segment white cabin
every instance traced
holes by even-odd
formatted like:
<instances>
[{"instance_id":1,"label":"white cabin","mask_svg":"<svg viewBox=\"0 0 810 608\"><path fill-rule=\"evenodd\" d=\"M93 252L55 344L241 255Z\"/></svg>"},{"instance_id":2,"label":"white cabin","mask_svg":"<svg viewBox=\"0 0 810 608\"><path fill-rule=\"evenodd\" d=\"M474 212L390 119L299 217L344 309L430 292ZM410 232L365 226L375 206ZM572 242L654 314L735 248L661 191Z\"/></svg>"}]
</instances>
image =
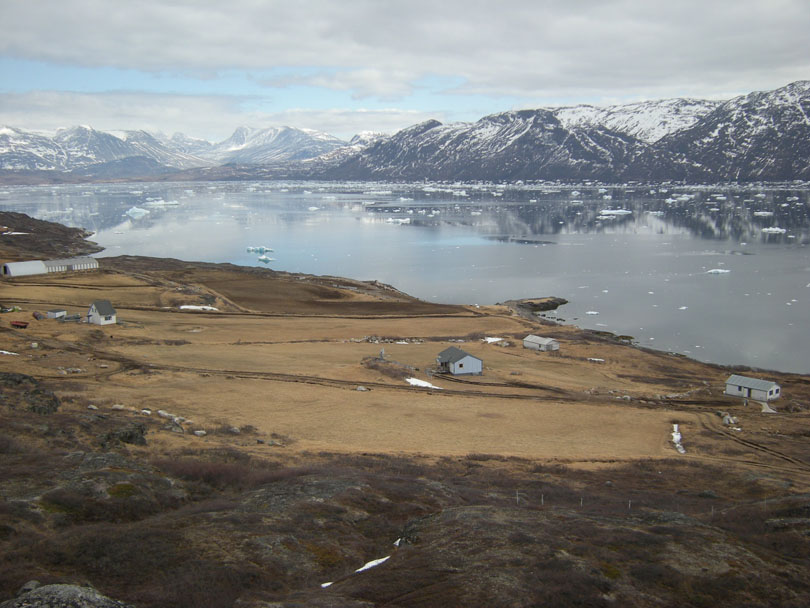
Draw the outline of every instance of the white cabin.
<instances>
[{"instance_id":1,"label":"white cabin","mask_svg":"<svg viewBox=\"0 0 810 608\"><path fill-rule=\"evenodd\" d=\"M109 301L105 300L97 300L92 303L87 314L87 322L93 324L102 325L115 324L117 321L117 313Z\"/></svg>"},{"instance_id":2,"label":"white cabin","mask_svg":"<svg viewBox=\"0 0 810 608\"><path fill-rule=\"evenodd\" d=\"M756 379L738 375L731 375L726 381L725 395L727 395L760 401L771 401L779 398L781 393L781 387L774 382L760 379Z\"/></svg>"},{"instance_id":3,"label":"white cabin","mask_svg":"<svg viewBox=\"0 0 810 608\"><path fill-rule=\"evenodd\" d=\"M481 375L483 370L483 364L482 360L462 350L455 347L450 347L439 353L437 360L438 366L440 371L449 373L453 375Z\"/></svg>"}]
</instances>

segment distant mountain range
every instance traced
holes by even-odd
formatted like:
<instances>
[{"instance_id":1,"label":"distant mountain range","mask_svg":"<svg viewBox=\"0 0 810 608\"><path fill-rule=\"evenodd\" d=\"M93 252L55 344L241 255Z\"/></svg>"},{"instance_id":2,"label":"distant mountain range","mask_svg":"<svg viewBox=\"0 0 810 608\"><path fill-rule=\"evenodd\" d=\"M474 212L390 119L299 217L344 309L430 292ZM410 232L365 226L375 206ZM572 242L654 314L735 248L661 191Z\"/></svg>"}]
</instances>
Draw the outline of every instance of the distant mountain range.
<instances>
[{"instance_id":1,"label":"distant mountain range","mask_svg":"<svg viewBox=\"0 0 810 608\"><path fill-rule=\"evenodd\" d=\"M139 131L103 132L84 126L61 130L51 137L10 127L0 128L0 178L49 180L135 178L188 179L253 179L274 178L385 180L470 180L503 181L546 179L620 181L632 180L739 181L810 180L810 81L799 81L773 91L752 93L723 102L691 99L673 99L600 107L585 105L504 112L484 117L476 122L444 124L434 120L414 125L391 135L363 134L348 142L318 131L285 127L258 129L241 126L225 141L214 143L177 134L171 137Z\"/></svg>"}]
</instances>

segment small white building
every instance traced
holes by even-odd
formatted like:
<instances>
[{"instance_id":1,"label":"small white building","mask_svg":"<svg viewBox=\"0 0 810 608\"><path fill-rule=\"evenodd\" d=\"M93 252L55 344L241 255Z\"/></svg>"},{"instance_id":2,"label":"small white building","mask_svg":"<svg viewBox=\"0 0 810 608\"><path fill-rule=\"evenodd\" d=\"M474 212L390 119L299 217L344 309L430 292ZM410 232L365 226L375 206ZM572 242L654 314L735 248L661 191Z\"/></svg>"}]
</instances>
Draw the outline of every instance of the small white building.
<instances>
[{"instance_id":1,"label":"small white building","mask_svg":"<svg viewBox=\"0 0 810 608\"><path fill-rule=\"evenodd\" d=\"M63 318L67 315L67 311L64 309L55 309L47 311L47 319L56 319Z\"/></svg>"},{"instance_id":2,"label":"small white building","mask_svg":"<svg viewBox=\"0 0 810 608\"><path fill-rule=\"evenodd\" d=\"M774 382L760 379L756 379L738 375L731 375L726 381L725 395L727 395L760 401L771 401L779 398L781 393L781 387Z\"/></svg>"},{"instance_id":3,"label":"small white building","mask_svg":"<svg viewBox=\"0 0 810 608\"><path fill-rule=\"evenodd\" d=\"M551 338L541 337L534 335L528 335L523 340L523 347L529 349L541 351L558 351L560 346L558 342Z\"/></svg>"},{"instance_id":4,"label":"small white building","mask_svg":"<svg viewBox=\"0 0 810 608\"><path fill-rule=\"evenodd\" d=\"M102 325L115 324L117 321L116 317L117 315L115 310L108 300L97 300L92 303L86 316L88 323Z\"/></svg>"},{"instance_id":5,"label":"small white building","mask_svg":"<svg viewBox=\"0 0 810 608\"><path fill-rule=\"evenodd\" d=\"M5 263L2 267L2 275L6 277L16 277L65 272L97 270L99 267L98 260L91 257L77 257L73 258L48 260L37 260Z\"/></svg>"},{"instance_id":6,"label":"small white building","mask_svg":"<svg viewBox=\"0 0 810 608\"><path fill-rule=\"evenodd\" d=\"M462 350L455 347L449 347L439 353L437 359L438 367L441 372L447 372L453 375L481 375L483 370L483 364L482 360Z\"/></svg>"}]
</instances>

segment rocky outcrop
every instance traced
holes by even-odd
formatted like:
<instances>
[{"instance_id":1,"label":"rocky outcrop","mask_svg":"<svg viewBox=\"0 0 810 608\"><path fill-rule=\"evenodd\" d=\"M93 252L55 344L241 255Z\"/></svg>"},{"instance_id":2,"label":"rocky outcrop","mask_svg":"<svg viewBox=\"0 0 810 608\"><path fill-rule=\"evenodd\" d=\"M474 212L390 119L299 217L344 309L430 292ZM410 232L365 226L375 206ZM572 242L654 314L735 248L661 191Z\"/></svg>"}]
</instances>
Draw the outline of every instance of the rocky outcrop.
<instances>
[{"instance_id":1,"label":"rocky outcrop","mask_svg":"<svg viewBox=\"0 0 810 608\"><path fill-rule=\"evenodd\" d=\"M107 597L90 587L86 587L64 584L39 585L36 581L31 581L23 586L17 598L0 603L0 608L134 608L130 605Z\"/></svg>"}]
</instances>

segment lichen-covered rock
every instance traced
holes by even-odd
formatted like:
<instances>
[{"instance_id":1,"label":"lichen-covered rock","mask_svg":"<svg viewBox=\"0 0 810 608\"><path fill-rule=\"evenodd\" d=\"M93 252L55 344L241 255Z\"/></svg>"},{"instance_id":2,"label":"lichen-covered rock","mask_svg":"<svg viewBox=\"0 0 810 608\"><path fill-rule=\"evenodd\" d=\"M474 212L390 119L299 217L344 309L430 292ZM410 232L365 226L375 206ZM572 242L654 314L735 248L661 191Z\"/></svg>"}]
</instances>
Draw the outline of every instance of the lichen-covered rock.
<instances>
[{"instance_id":1,"label":"lichen-covered rock","mask_svg":"<svg viewBox=\"0 0 810 608\"><path fill-rule=\"evenodd\" d=\"M23 591L17 598L0 603L0 608L133 608L132 606L105 596L90 587L82 587L64 584L55 584L51 585L38 586L28 591L24 590L31 585L24 586Z\"/></svg>"},{"instance_id":2,"label":"lichen-covered rock","mask_svg":"<svg viewBox=\"0 0 810 608\"><path fill-rule=\"evenodd\" d=\"M146 441L145 437L146 431L146 427L143 423L135 422L109 432L102 437L102 444L106 446L120 442L136 445L146 445Z\"/></svg>"},{"instance_id":3,"label":"lichen-covered rock","mask_svg":"<svg viewBox=\"0 0 810 608\"><path fill-rule=\"evenodd\" d=\"M37 414L48 415L56 412L60 406L60 402L57 396L50 390L39 388L35 388L25 394L24 398L27 405L27 410Z\"/></svg>"}]
</instances>

